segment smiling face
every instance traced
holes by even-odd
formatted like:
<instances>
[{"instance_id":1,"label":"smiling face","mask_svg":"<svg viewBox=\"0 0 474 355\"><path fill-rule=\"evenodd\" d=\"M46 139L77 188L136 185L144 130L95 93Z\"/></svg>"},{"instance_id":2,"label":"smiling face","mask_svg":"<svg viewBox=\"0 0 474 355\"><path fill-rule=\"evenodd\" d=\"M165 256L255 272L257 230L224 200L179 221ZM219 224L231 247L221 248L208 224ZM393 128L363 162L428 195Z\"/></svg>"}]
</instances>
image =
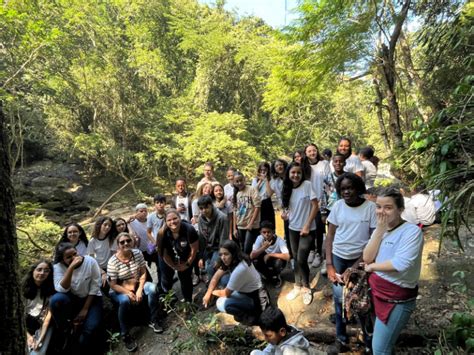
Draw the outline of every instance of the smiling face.
<instances>
[{"instance_id":1,"label":"smiling face","mask_svg":"<svg viewBox=\"0 0 474 355\"><path fill-rule=\"evenodd\" d=\"M295 152L294 155L293 159L295 163L296 162L300 164L302 159L302 157L300 153L299 152Z\"/></svg>"},{"instance_id":2,"label":"smiling face","mask_svg":"<svg viewBox=\"0 0 474 355\"><path fill-rule=\"evenodd\" d=\"M33 271L33 279L36 285L39 286L44 282L49 275L51 271L48 264L43 262L40 262Z\"/></svg>"},{"instance_id":3,"label":"smiling face","mask_svg":"<svg viewBox=\"0 0 474 355\"><path fill-rule=\"evenodd\" d=\"M173 212L170 212L166 217L166 221L165 221L167 226L173 234L179 232L180 227L181 223L180 218L178 214Z\"/></svg>"},{"instance_id":4,"label":"smiling face","mask_svg":"<svg viewBox=\"0 0 474 355\"><path fill-rule=\"evenodd\" d=\"M228 249L224 248L220 248L219 253L219 255L223 264L228 267L231 265L232 261L232 255Z\"/></svg>"},{"instance_id":5,"label":"smiling face","mask_svg":"<svg viewBox=\"0 0 474 355\"><path fill-rule=\"evenodd\" d=\"M293 186L296 186L300 184L302 179L302 170L300 166L293 166L289 171L289 178L290 180L293 184Z\"/></svg>"},{"instance_id":6,"label":"smiling face","mask_svg":"<svg viewBox=\"0 0 474 355\"><path fill-rule=\"evenodd\" d=\"M282 175L284 172L284 164L282 162L278 161L276 162L275 163L274 168L276 173L280 175Z\"/></svg>"},{"instance_id":7,"label":"smiling face","mask_svg":"<svg viewBox=\"0 0 474 355\"><path fill-rule=\"evenodd\" d=\"M120 219L119 218L116 222L116 227L117 233L120 233L125 231L126 229L126 224L124 220Z\"/></svg>"},{"instance_id":8,"label":"smiling face","mask_svg":"<svg viewBox=\"0 0 474 355\"><path fill-rule=\"evenodd\" d=\"M203 197L205 195L210 195L212 190L212 185L207 183L205 184L204 185L202 189L202 193Z\"/></svg>"},{"instance_id":9,"label":"smiling face","mask_svg":"<svg viewBox=\"0 0 474 355\"><path fill-rule=\"evenodd\" d=\"M377 214L381 214L387 216L387 223L389 229L396 227L400 223L401 219L401 214L403 209L397 207L396 203L393 197L383 196L379 196L376 200L376 210Z\"/></svg>"},{"instance_id":10,"label":"smiling face","mask_svg":"<svg viewBox=\"0 0 474 355\"><path fill-rule=\"evenodd\" d=\"M226 173L226 178L228 182L228 183L232 185L234 178L234 171L232 170L228 170Z\"/></svg>"},{"instance_id":11,"label":"smiling face","mask_svg":"<svg viewBox=\"0 0 474 355\"><path fill-rule=\"evenodd\" d=\"M127 251L133 248L133 241L129 234L123 234L125 235L121 235L117 240L117 244L120 251Z\"/></svg>"},{"instance_id":12,"label":"smiling face","mask_svg":"<svg viewBox=\"0 0 474 355\"><path fill-rule=\"evenodd\" d=\"M219 185L216 185L214 188L213 193L217 200L221 201L224 196L224 192L223 188Z\"/></svg>"},{"instance_id":13,"label":"smiling face","mask_svg":"<svg viewBox=\"0 0 474 355\"><path fill-rule=\"evenodd\" d=\"M240 191L242 191L245 187L245 180L244 176L240 175L238 175L234 177L234 186Z\"/></svg>"},{"instance_id":14,"label":"smiling face","mask_svg":"<svg viewBox=\"0 0 474 355\"><path fill-rule=\"evenodd\" d=\"M351 144L348 140L344 140L344 139L340 141L338 145L338 152L344 155L348 155L350 151L351 145Z\"/></svg>"},{"instance_id":15,"label":"smiling face","mask_svg":"<svg viewBox=\"0 0 474 355\"><path fill-rule=\"evenodd\" d=\"M67 238L73 245L77 245L78 241L79 243L79 238L80 232L77 226L73 225L72 225L67 228Z\"/></svg>"},{"instance_id":16,"label":"smiling face","mask_svg":"<svg viewBox=\"0 0 474 355\"><path fill-rule=\"evenodd\" d=\"M100 228L100 235L103 237L107 236L110 231L112 226L112 222L109 220L105 220L102 224Z\"/></svg>"},{"instance_id":17,"label":"smiling face","mask_svg":"<svg viewBox=\"0 0 474 355\"><path fill-rule=\"evenodd\" d=\"M318 152L317 148L313 145L310 145L306 148L305 153L306 155L310 161L311 162L316 162L318 154Z\"/></svg>"},{"instance_id":18,"label":"smiling face","mask_svg":"<svg viewBox=\"0 0 474 355\"><path fill-rule=\"evenodd\" d=\"M186 191L186 184L184 180L177 180L175 185L176 191L179 195L184 195Z\"/></svg>"},{"instance_id":19,"label":"smiling face","mask_svg":"<svg viewBox=\"0 0 474 355\"><path fill-rule=\"evenodd\" d=\"M341 174L345 165L345 159L341 156L334 156L332 162L332 164L336 173Z\"/></svg>"},{"instance_id":20,"label":"smiling face","mask_svg":"<svg viewBox=\"0 0 474 355\"><path fill-rule=\"evenodd\" d=\"M340 188L341 192L341 196L348 205L350 205L357 201L358 197L358 194L356 189L351 180L344 178L341 182Z\"/></svg>"}]
</instances>

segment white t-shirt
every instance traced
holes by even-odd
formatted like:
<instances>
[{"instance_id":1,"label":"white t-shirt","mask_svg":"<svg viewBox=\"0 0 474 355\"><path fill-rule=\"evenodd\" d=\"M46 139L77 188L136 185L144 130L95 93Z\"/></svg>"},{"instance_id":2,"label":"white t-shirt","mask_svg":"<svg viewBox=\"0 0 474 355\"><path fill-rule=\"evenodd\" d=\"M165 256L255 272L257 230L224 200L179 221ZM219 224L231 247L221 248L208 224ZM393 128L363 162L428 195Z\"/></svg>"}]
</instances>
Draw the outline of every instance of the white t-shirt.
<instances>
[{"instance_id":1,"label":"white t-shirt","mask_svg":"<svg viewBox=\"0 0 474 355\"><path fill-rule=\"evenodd\" d=\"M38 317L41 313L45 304L44 300L41 298L40 293L41 293L39 288L38 287L37 293L34 299L25 299L25 309L26 313L33 317Z\"/></svg>"},{"instance_id":2,"label":"white t-shirt","mask_svg":"<svg viewBox=\"0 0 474 355\"><path fill-rule=\"evenodd\" d=\"M374 183L377 175L377 169L373 163L371 161L367 160L362 160L361 163L363 165L364 169L365 184L367 189L373 187L374 187Z\"/></svg>"},{"instance_id":3,"label":"white t-shirt","mask_svg":"<svg viewBox=\"0 0 474 355\"><path fill-rule=\"evenodd\" d=\"M414 224L406 222L392 231L384 233L375 262L379 263L391 260L393 267L399 272L376 272L379 276L393 283L406 288L414 288L418 283L421 270L423 243L423 239L422 230Z\"/></svg>"},{"instance_id":4,"label":"white t-shirt","mask_svg":"<svg viewBox=\"0 0 474 355\"><path fill-rule=\"evenodd\" d=\"M108 261L113 254L115 253L116 249L116 243L113 241L111 246L109 240L110 239L106 238L104 240L100 240L96 238L91 238L88 244L87 251L87 255L94 257L97 261L100 267L104 270L106 270Z\"/></svg>"},{"instance_id":5,"label":"white t-shirt","mask_svg":"<svg viewBox=\"0 0 474 355\"><path fill-rule=\"evenodd\" d=\"M253 178L252 181L251 186L257 190L262 201L268 198L269 198L266 188L266 184L270 183L269 182L268 180L264 180L262 184L261 183L260 188L258 188L258 184L259 180L257 178Z\"/></svg>"},{"instance_id":6,"label":"white t-shirt","mask_svg":"<svg viewBox=\"0 0 474 355\"><path fill-rule=\"evenodd\" d=\"M303 228L310 214L311 210L311 201L318 198L310 182L306 180L298 187L293 189L291 195L289 203L289 228L294 231L301 231ZM314 219L310 226L310 230L316 230L316 225Z\"/></svg>"},{"instance_id":7,"label":"white t-shirt","mask_svg":"<svg viewBox=\"0 0 474 355\"><path fill-rule=\"evenodd\" d=\"M324 179L331 171L329 164L329 162L325 160L321 160L316 164L310 165L312 170L311 173L311 183L314 191L319 202L323 199L324 189Z\"/></svg>"},{"instance_id":8,"label":"white t-shirt","mask_svg":"<svg viewBox=\"0 0 474 355\"><path fill-rule=\"evenodd\" d=\"M189 206L189 198L191 197L185 196L185 197L178 195L176 197L176 207L181 206L179 205L184 206L185 210L184 211L179 213L182 220L190 221L189 220L188 208Z\"/></svg>"},{"instance_id":9,"label":"white t-shirt","mask_svg":"<svg viewBox=\"0 0 474 355\"><path fill-rule=\"evenodd\" d=\"M270 182L270 186L271 188L275 193L275 194L277 201L277 208L281 208L282 204L282 195L283 183L283 179L279 178L271 178Z\"/></svg>"},{"instance_id":10,"label":"white t-shirt","mask_svg":"<svg viewBox=\"0 0 474 355\"><path fill-rule=\"evenodd\" d=\"M140 251L145 252L143 251L147 251L148 238L147 235L147 221L143 222L138 221L140 220L134 219L131 223L130 221L129 227L134 231L135 235L139 238L140 242L138 247ZM147 219L148 221L148 216Z\"/></svg>"},{"instance_id":11,"label":"white t-shirt","mask_svg":"<svg viewBox=\"0 0 474 355\"><path fill-rule=\"evenodd\" d=\"M333 253L339 257L348 260L356 259L360 257L364 248L368 241L370 236L370 230L375 228L377 223L376 218L376 208L375 203L365 200L359 207L350 207L342 199L335 202L328 216L328 222L337 226L333 243Z\"/></svg>"},{"instance_id":12,"label":"white t-shirt","mask_svg":"<svg viewBox=\"0 0 474 355\"><path fill-rule=\"evenodd\" d=\"M224 186L224 195L227 199L227 200L231 201L233 200L234 192L234 186L229 183Z\"/></svg>"},{"instance_id":13,"label":"white t-shirt","mask_svg":"<svg viewBox=\"0 0 474 355\"><path fill-rule=\"evenodd\" d=\"M82 256L87 255L87 247L83 241L81 240L80 239L78 243L75 247L76 251L77 251L78 255Z\"/></svg>"},{"instance_id":14,"label":"white t-shirt","mask_svg":"<svg viewBox=\"0 0 474 355\"><path fill-rule=\"evenodd\" d=\"M405 198L405 208L401 216L403 219L411 223L416 224L430 225L434 223L436 214L436 210L434 202L431 197L431 196L419 193L415 195L410 198Z\"/></svg>"},{"instance_id":15,"label":"white t-shirt","mask_svg":"<svg viewBox=\"0 0 474 355\"><path fill-rule=\"evenodd\" d=\"M260 276L258 272L252 263L250 266L244 261L241 261L235 268L232 272L227 286L230 290L240 292L249 293L259 289L262 287L262 284Z\"/></svg>"},{"instance_id":16,"label":"white t-shirt","mask_svg":"<svg viewBox=\"0 0 474 355\"><path fill-rule=\"evenodd\" d=\"M285 241L277 236L276 235L276 240L274 244L268 247L265 251L266 254L279 253L285 254L289 254L289 251ZM262 247L263 243L265 239L262 235L259 235L256 240L253 246L252 250L256 250Z\"/></svg>"},{"instance_id":17,"label":"white t-shirt","mask_svg":"<svg viewBox=\"0 0 474 355\"><path fill-rule=\"evenodd\" d=\"M349 172L356 174L355 173L360 171L364 172L364 168L359 158L355 155L351 155L350 157L345 160L344 172Z\"/></svg>"},{"instance_id":18,"label":"white t-shirt","mask_svg":"<svg viewBox=\"0 0 474 355\"><path fill-rule=\"evenodd\" d=\"M60 283L68 267L62 263L58 263L54 265L54 285L57 292L65 293L70 292L76 296L83 298L89 295L101 296L100 286L102 282L100 269L98 264L95 259L89 256L84 256L84 261L78 268L73 271L70 288L68 289L63 288Z\"/></svg>"}]
</instances>

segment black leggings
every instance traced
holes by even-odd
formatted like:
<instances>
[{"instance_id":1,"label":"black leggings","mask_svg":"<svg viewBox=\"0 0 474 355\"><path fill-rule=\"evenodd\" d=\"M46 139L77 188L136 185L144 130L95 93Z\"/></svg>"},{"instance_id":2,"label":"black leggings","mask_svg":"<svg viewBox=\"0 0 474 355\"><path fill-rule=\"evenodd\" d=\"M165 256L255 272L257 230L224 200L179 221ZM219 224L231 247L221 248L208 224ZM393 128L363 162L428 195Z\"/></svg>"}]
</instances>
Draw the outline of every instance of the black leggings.
<instances>
[{"instance_id":1,"label":"black leggings","mask_svg":"<svg viewBox=\"0 0 474 355\"><path fill-rule=\"evenodd\" d=\"M311 247L311 245L314 245L315 231L310 231L309 235L301 237L300 231L296 231L289 229L290 239L291 248L293 253L293 257L295 261L295 285L309 288L309 267L307 261Z\"/></svg>"}]
</instances>

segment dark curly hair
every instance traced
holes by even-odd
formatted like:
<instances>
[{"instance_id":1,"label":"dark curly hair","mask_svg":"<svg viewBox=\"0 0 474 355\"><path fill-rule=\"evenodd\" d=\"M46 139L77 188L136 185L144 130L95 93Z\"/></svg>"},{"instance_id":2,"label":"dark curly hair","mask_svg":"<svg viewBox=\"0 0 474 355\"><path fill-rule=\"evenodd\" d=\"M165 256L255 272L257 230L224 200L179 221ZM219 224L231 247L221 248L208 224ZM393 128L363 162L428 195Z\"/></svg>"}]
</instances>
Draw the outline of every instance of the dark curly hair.
<instances>
[{"instance_id":1,"label":"dark curly hair","mask_svg":"<svg viewBox=\"0 0 474 355\"><path fill-rule=\"evenodd\" d=\"M79 230L79 240L83 242L87 248L88 244L88 241L86 233L82 226L80 224L73 222L74 223L67 224L59 241L58 244L64 242L69 242L69 240L67 236L67 232L69 228L69 227L74 226Z\"/></svg>"},{"instance_id":2,"label":"dark curly hair","mask_svg":"<svg viewBox=\"0 0 474 355\"><path fill-rule=\"evenodd\" d=\"M249 267L251 265L251 261L248 255L243 253L243 252L238 244L232 240L227 240L218 247L225 249L229 251L232 257L232 261L230 266L226 266L222 261L220 257L216 264L216 269L222 268L220 269L226 270L233 271L240 262L244 260Z\"/></svg>"},{"instance_id":3,"label":"dark curly hair","mask_svg":"<svg viewBox=\"0 0 474 355\"><path fill-rule=\"evenodd\" d=\"M275 167L276 163L280 163L283 164L284 170L285 172L288 166L288 162L286 160L282 159L277 159L272 162L270 170L271 170L271 176L275 179L279 178L280 177L278 173L276 172Z\"/></svg>"},{"instance_id":4,"label":"dark curly hair","mask_svg":"<svg viewBox=\"0 0 474 355\"><path fill-rule=\"evenodd\" d=\"M53 266L50 260L44 259L40 259L31 265L31 266L24 278L22 284L22 294L25 299L33 300L32 299L36 298L38 287L40 291L40 297L44 299L50 296L55 293L53 277ZM39 287L35 284L33 277L33 271L42 263L47 264L50 271L49 275L47 277Z\"/></svg>"},{"instance_id":5,"label":"dark curly hair","mask_svg":"<svg viewBox=\"0 0 474 355\"><path fill-rule=\"evenodd\" d=\"M344 179L350 180L352 183L352 185L356 190L359 196L360 196L366 193L366 189L365 184L362 178L357 175L353 173L347 172L346 172L341 175L338 178L335 185L337 194L341 197L341 184Z\"/></svg>"},{"instance_id":6,"label":"dark curly hair","mask_svg":"<svg viewBox=\"0 0 474 355\"><path fill-rule=\"evenodd\" d=\"M285 176L283 181L282 196L282 204L284 208L288 208L293 188L294 188L293 183L290 179L289 174L290 170L294 167L300 167L302 171L302 175L301 184L305 179L305 173L302 167L299 163L295 162L291 162L288 166L285 172Z\"/></svg>"}]
</instances>

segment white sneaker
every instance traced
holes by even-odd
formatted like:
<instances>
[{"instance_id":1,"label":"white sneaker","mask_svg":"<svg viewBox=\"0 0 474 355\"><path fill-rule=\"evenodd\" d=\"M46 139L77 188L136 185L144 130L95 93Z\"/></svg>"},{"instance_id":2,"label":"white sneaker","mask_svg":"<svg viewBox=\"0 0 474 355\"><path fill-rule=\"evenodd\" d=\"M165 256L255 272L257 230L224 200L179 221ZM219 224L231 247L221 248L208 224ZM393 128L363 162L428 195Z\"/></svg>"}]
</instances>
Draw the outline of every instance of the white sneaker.
<instances>
[{"instance_id":1,"label":"white sneaker","mask_svg":"<svg viewBox=\"0 0 474 355\"><path fill-rule=\"evenodd\" d=\"M315 254L314 258L311 265L314 268L318 268L321 264L321 258L319 254Z\"/></svg>"},{"instance_id":2,"label":"white sneaker","mask_svg":"<svg viewBox=\"0 0 474 355\"><path fill-rule=\"evenodd\" d=\"M310 289L306 289L301 292L302 294L303 303L304 305L308 305L312 303L313 297L312 293Z\"/></svg>"},{"instance_id":3,"label":"white sneaker","mask_svg":"<svg viewBox=\"0 0 474 355\"><path fill-rule=\"evenodd\" d=\"M327 271L326 260L324 260L322 264L321 270L320 271L322 275L327 275Z\"/></svg>"},{"instance_id":4,"label":"white sneaker","mask_svg":"<svg viewBox=\"0 0 474 355\"><path fill-rule=\"evenodd\" d=\"M310 263L312 263L314 259L315 255L315 253L312 249L309 254L307 262Z\"/></svg>"},{"instance_id":5,"label":"white sneaker","mask_svg":"<svg viewBox=\"0 0 474 355\"><path fill-rule=\"evenodd\" d=\"M299 295L301 291L301 287L295 286L294 287L288 294L287 293L286 299L290 301L294 300Z\"/></svg>"}]
</instances>

